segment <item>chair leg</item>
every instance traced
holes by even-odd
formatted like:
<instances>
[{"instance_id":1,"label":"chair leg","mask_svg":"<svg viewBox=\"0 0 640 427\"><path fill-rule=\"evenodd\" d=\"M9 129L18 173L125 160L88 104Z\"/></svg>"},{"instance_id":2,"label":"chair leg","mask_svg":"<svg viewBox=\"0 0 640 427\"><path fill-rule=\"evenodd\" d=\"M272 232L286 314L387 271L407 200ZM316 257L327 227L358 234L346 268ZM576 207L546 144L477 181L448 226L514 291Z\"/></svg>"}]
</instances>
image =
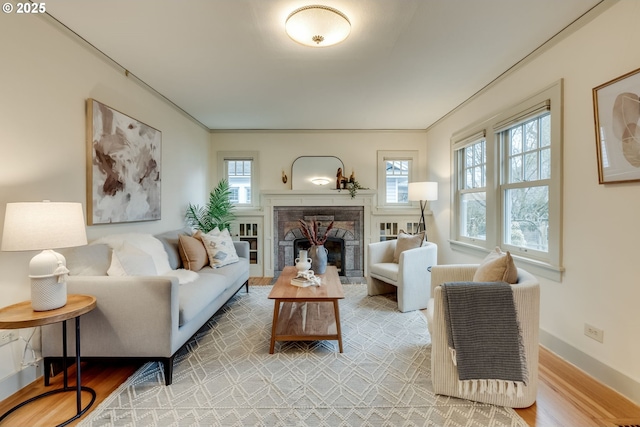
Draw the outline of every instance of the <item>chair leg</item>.
<instances>
[{"instance_id":1,"label":"chair leg","mask_svg":"<svg viewBox=\"0 0 640 427\"><path fill-rule=\"evenodd\" d=\"M383 294L394 293L398 290L395 286L374 278L372 277L367 277L368 287L368 295L373 296Z\"/></svg>"}]
</instances>

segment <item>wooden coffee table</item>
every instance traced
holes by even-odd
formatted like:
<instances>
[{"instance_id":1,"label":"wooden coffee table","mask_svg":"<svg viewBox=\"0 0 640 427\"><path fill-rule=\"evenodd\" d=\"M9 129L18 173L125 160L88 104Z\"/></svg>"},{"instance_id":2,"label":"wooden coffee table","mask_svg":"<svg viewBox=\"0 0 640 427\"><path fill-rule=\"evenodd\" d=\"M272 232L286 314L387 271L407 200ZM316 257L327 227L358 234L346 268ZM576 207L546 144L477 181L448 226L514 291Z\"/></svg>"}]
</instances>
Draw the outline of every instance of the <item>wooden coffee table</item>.
<instances>
[{"instance_id":1,"label":"wooden coffee table","mask_svg":"<svg viewBox=\"0 0 640 427\"><path fill-rule=\"evenodd\" d=\"M344 298L344 291L335 266L328 266L324 274L318 276L322 278L322 286L313 286L302 288L290 284L292 278L296 277L297 271L294 266L287 266L283 270L268 297L275 300L270 347L269 353L274 354L275 341L295 341L338 340L339 350L342 354L343 349L338 300Z\"/></svg>"}]
</instances>

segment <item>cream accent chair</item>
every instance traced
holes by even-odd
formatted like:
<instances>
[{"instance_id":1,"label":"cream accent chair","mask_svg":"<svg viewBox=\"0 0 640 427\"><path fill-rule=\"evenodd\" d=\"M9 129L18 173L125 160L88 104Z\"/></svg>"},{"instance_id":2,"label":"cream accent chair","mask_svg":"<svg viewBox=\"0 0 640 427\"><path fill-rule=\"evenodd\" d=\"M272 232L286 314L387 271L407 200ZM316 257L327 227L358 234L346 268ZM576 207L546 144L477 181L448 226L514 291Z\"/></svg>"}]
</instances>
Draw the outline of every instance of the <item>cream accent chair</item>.
<instances>
[{"instance_id":1,"label":"cream accent chair","mask_svg":"<svg viewBox=\"0 0 640 427\"><path fill-rule=\"evenodd\" d=\"M404 251L400 254L398 263L393 262L397 240L387 240L389 241L376 242L368 245L367 270L368 295L376 295L397 292L398 309L402 312L406 312L426 308L429 300L431 285L431 267L437 264L437 244L426 241L421 247Z\"/></svg>"},{"instance_id":2,"label":"cream accent chair","mask_svg":"<svg viewBox=\"0 0 640 427\"><path fill-rule=\"evenodd\" d=\"M475 393L463 395L459 392L458 383L458 372L452 361L451 354L449 350L445 323L442 293L440 285L449 282L459 282L472 281L478 265L465 264L433 266L431 276L431 298L428 305L427 312L428 327L431 335L431 371L433 388L435 393L486 403L515 408L523 408L531 406L536 400L538 377L539 323L539 282L533 275L522 269L518 268L518 279L517 284L513 285L513 291L517 317L523 337L528 375L528 383L524 388L524 395L520 397L515 396L511 397L500 394Z\"/></svg>"}]
</instances>

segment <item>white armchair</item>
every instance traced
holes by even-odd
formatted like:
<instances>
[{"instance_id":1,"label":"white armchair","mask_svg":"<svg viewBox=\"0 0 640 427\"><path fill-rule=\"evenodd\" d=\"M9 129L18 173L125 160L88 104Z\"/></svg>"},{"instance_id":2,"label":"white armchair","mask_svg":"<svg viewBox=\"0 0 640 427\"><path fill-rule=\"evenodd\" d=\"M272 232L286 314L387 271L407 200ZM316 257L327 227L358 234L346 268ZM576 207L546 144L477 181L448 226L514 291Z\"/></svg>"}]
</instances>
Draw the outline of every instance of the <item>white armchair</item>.
<instances>
[{"instance_id":1,"label":"white armchair","mask_svg":"<svg viewBox=\"0 0 640 427\"><path fill-rule=\"evenodd\" d=\"M480 402L516 408L530 407L536 400L538 377L539 323L539 284L537 279L526 271L518 268L518 282L512 286L518 322L521 330L526 360L526 367L528 374L528 382L523 388L523 396L481 393L477 392L462 395L458 386L458 369L453 363L448 343L441 284L449 282L471 282L478 265L468 264L433 266L431 277L431 296L427 312L428 327L431 335L431 373L434 393L457 397Z\"/></svg>"},{"instance_id":2,"label":"white armchair","mask_svg":"<svg viewBox=\"0 0 640 427\"><path fill-rule=\"evenodd\" d=\"M397 264L393 262L397 239L368 244L368 271L368 295L374 295L397 292L398 309L402 312L412 311L426 308L430 297L431 281L431 267L437 264L437 245L426 241L422 247L406 250L401 253Z\"/></svg>"}]
</instances>

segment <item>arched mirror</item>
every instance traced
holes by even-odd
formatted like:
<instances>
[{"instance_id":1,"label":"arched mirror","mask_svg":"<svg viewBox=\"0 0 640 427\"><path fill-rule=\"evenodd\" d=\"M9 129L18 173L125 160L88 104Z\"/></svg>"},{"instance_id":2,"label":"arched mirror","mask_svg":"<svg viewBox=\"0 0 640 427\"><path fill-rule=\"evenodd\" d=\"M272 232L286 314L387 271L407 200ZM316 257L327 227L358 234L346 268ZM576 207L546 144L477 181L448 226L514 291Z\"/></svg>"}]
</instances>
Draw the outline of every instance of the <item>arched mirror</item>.
<instances>
[{"instance_id":1,"label":"arched mirror","mask_svg":"<svg viewBox=\"0 0 640 427\"><path fill-rule=\"evenodd\" d=\"M334 156L301 156L294 161L292 167L292 190L320 190L335 189L336 175L340 167L344 172L344 164L340 159Z\"/></svg>"}]
</instances>

